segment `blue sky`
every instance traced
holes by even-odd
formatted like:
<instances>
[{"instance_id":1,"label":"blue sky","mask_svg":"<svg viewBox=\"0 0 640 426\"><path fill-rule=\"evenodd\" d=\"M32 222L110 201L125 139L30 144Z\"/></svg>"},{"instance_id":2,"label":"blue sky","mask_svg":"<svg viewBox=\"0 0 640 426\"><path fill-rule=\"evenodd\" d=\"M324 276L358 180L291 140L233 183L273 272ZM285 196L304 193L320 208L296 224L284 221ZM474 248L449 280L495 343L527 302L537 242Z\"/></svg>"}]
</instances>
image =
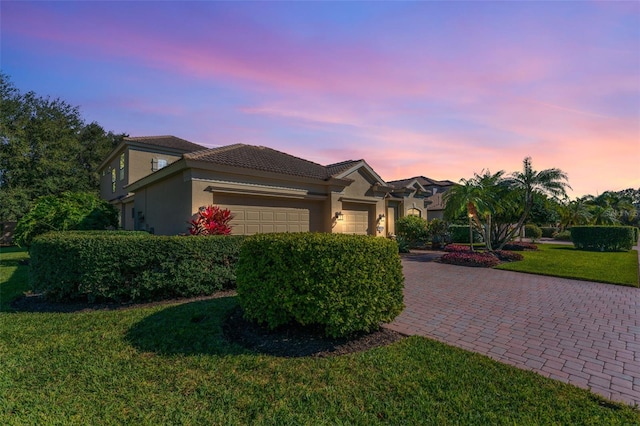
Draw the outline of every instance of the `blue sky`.
<instances>
[{"instance_id":1,"label":"blue sky","mask_svg":"<svg viewBox=\"0 0 640 426\"><path fill-rule=\"evenodd\" d=\"M239 142L267 146L324 164L363 157L386 181L420 175L457 181L483 169L519 171L524 157L532 156L535 169L558 167L568 172L573 196L640 186L640 2L634 2L75 2L1 2L1 68L21 90L60 98L79 107L86 120L99 122L105 129L137 136L171 134L211 147Z\"/></svg>"}]
</instances>

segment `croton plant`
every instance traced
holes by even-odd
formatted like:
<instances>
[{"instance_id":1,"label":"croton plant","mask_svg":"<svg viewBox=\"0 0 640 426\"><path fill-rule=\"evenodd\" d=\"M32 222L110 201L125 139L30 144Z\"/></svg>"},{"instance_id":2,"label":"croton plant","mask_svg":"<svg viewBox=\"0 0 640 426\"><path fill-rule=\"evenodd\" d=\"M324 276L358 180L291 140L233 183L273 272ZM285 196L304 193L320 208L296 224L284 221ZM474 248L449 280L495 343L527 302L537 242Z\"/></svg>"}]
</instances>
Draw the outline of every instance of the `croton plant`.
<instances>
[{"instance_id":1,"label":"croton plant","mask_svg":"<svg viewBox=\"0 0 640 426\"><path fill-rule=\"evenodd\" d=\"M189 231L191 235L231 235L231 227L228 223L234 218L229 209L221 209L220 207L210 205L206 207L201 207L193 219L189 221Z\"/></svg>"}]
</instances>

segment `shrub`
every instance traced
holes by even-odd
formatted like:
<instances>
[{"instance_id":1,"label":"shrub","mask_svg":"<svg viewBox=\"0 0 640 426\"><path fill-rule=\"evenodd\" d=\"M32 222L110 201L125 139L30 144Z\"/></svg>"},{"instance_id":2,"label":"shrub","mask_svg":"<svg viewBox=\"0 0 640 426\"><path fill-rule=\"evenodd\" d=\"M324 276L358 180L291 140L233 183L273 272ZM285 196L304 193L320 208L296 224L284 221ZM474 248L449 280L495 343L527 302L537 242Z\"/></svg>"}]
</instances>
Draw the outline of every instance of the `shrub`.
<instances>
[{"instance_id":1,"label":"shrub","mask_svg":"<svg viewBox=\"0 0 640 426\"><path fill-rule=\"evenodd\" d=\"M231 227L228 223L234 218L230 211L230 210L211 205L207 207L201 207L192 220L189 221L189 231L191 235L231 235Z\"/></svg>"},{"instance_id":2,"label":"shrub","mask_svg":"<svg viewBox=\"0 0 640 426\"><path fill-rule=\"evenodd\" d=\"M428 239L428 228L426 220L418 216L409 215L398 219L395 223L395 227L397 235L405 239L411 248L416 247Z\"/></svg>"},{"instance_id":3,"label":"shrub","mask_svg":"<svg viewBox=\"0 0 640 426\"><path fill-rule=\"evenodd\" d=\"M450 225L448 229L449 233L449 237L452 243L469 243L469 225ZM472 230L473 239L473 243L482 242L482 237L480 233L474 228Z\"/></svg>"},{"instance_id":4,"label":"shrub","mask_svg":"<svg viewBox=\"0 0 640 426\"><path fill-rule=\"evenodd\" d=\"M211 294L219 289L235 287L235 269L243 236L216 236L205 238L154 236L144 233L102 231L104 232L59 232L42 235L34 239L31 247L30 282L34 292L43 292L49 299L60 300L114 301L123 302L146 300L159 300L177 297L189 297Z\"/></svg>"},{"instance_id":5,"label":"shrub","mask_svg":"<svg viewBox=\"0 0 640 426\"><path fill-rule=\"evenodd\" d=\"M448 244L444 249L444 251L449 252L471 252L471 246L467 245L453 244Z\"/></svg>"},{"instance_id":6,"label":"shrub","mask_svg":"<svg viewBox=\"0 0 640 426\"><path fill-rule=\"evenodd\" d=\"M440 260L444 263L462 266L479 267L492 267L496 266L501 262L498 258L489 253L483 252L451 252L443 255Z\"/></svg>"},{"instance_id":7,"label":"shrub","mask_svg":"<svg viewBox=\"0 0 640 426\"><path fill-rule=\"evenodd\" d=\"M553 237L555 240L564 241L571 241L571 231L569 230L564 230L566 231L559 232Z\"/></svg>"},{"instance_id":8,"label":"shrub","mask_svg":"<svg viewBox=\"0 0 640 426\"><path fill-rule=\"evenodd\" d=\"M537 225L533 224L527 224L525 227L525 237L527 238L531 238L534 242L542 237L542 230Z\"/></svg>"},{"instance_id":9,"label":"shrub","mask_svg":"<svg viewBox=\"0 0 640 426\"><path fill-rule=\"evenodd\" d=\"M508 243L503 246L503 250L514 251L520 251L529 250L531 251L538 250L538 248L536 244L525 242L513 241L509 243Z\"/></svg>"},{"instance_id":10,"label":"shrub","mask_svg":"<svg viewBox=\"0 0 640 426\"><path fill-rule=\"evenodd\" d=\"M381 323L392 321L403 309L403 286L404 280L397 244L389 239L352 235L312 233L292 234L258 234L248 238L242 247L237 271L238 297L246 318L268 326L272 329L292 322L304 325L315 325L321 327L327 336L342 337L361 331L367 332L377 329Z\"/></svg>"},{"instance_id":11,"label":"shrub","mask_svg":"<svg viewBox=\"0 0 640 426\"><path fill-rule=\"evenodd\" d=\"M449 238L448 231L448 227L446 222L437 218L428 223L428 235L431 240L433 248L439 248L446 243Z\"/></svg>"},{"instance_id":12,"label":"shrub","mask_svg":"<svg viewBox=\"0 0 640 426\"><path fill-rule=\"evenodd\" d=\"M401 236L397 236L395 240L397 241L399 253L409 253L410 251L410 247L408 242L405 238Z\"/></svg>"},{"instance_id":13,"label":"shrub","mask_svg":"<svg viewBox=\"0 0 640 426\"><path fill-rule=\"evenodd\" d=\"M555 227L541 227L542 235L542 237L547 238L554 238L559 231L559 229Z\"/></svg>"},{"instance_id":14,"label":"shrub","mask_svg":"<svg viewBox=\"0 0 640 426\"><path fill-rule=\"evenodd\" d=\"M631 249L637 240L636 228L629 226L575 226L571 228L571 238L576 248L584 250L613 251L627 251Z\"/></svg>"},{"instance_id":15,"label":"shrub","mask_svg":"<svg viewBox=\"0 0 640 426\"><path fill-rule=\"evenodd\" d=\"M52 231L81 230L104 230L110 227L118 228L118 212L112 205L93 194L80 192L66 192L56 196L45 196L37 199L33 208L18 221L14 234L14 241L20 246L30 246L32 241L37 236Z\"/></svg>"},{"instance_id":16,"label":"shrub","mask_svg":"<svg viewBox=\"0 0 640 426\"><path fill-rule=\"evenodd\" d=\"M514 252L505 250L498 250L494 251L494 253L498 258L501 261L506 262L519 261L524 259L523 255L519 253Z\"/></svg>"}]
</instances>

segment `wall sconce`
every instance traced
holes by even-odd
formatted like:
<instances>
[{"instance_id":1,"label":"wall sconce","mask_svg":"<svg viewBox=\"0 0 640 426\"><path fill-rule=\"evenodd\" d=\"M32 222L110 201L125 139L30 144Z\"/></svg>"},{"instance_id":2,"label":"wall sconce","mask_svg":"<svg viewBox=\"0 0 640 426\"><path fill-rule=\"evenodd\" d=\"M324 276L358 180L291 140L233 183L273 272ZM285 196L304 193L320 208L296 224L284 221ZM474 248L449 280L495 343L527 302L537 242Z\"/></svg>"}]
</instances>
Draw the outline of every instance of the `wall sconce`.
<instances>
[{"instance_id":1,"label":"wall sconce","mask_svg":"<svg viewBox=\"0 0 640 426\"><path fill-rule=\"evenodd\" d=\"M384 214L380 214L378 217L378 222L382 222L381 223L385 222L385 216Z\"/></svg>"},{"instance_id":2,"label":"wall sconce","mask_svg":"<svg viewBox=\"0 0 640 426\"><path fill-rule=\"evenodd\" d=\"M342 221L344 217L343 213L340 211L335 213L335 219L339 221Z\"/></svg>"}]
</instances>

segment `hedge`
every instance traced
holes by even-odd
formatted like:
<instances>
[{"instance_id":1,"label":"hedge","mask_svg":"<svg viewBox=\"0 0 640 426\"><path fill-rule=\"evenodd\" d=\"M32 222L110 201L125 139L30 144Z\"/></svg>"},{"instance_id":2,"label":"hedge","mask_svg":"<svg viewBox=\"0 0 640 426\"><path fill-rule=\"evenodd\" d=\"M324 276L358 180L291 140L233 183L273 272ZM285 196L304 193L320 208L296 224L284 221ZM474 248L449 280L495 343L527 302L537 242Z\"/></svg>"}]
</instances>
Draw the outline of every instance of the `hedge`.
<instances>
[{"instance_id":1,"label":"hedge","mask_svg":"<svg viewBox=\"0 0 640 426\"><path fill-rule=\"evenodd\" d=\"M547 238L553 238L558 234L559 230L557 227L541 227L542 235L542 237Z\"/></svg>"},{"instance_id":2,"label":"hedge","mask_svg":"<svg viewBox=\"0 0 640 426\"><path fill-rule=\"evenodd\" d=\"M638 239L638 232L637 228L629 226L575 226L571 228L571 238L576 248L584 250L611 251L628 251L634 246Z\"/></svg>"},{"instance_id":3,"label":"hedge","mask_svg":"<svg viewBox=\"0 0 640 426\"><path fill-rule=\"evenodd\" d=\"M539 239L543 236L543 232L541 228L534 224L529 224L525 225L525 236L526 238L530 238L534 241L538 240Z\"/></svg>"},{"instance_id":4,"label":"hedge","mask_svg":"<svg viewBox=\"0 0 640 426\"><path fill-rule=\"evenodd\" d=\"M450 225L448 229L450 237L451 243L469 243L469 225ZM475 243L484 241L483 240L482 236L474 227L473 231L473 242Z\"/></svg>"},{"instance_id":5,"label":"hedge","mask_svg":"<svg viewBox=\"0 0 640 426\"><path fill-rule=\"evenodd\" d=\"M34 239L30 251L30 281L32 290L54 300L116 301L121 302L159 300L177 297L190 297L211 294L219 289L235 287L235 269L243 237L239 236L186 237L182 236L154 236L144 233L102 231L104 232L60 232L45 234Z\"/></svg>"},{"instance_id":6,"label":"hedge","mask_svg":"<svg viewBox=\"0 0 640 426\"><path fill-rule=\"evenodd\" d=\"M267 326L271 329L290 323L318 326L328 337L344 337L359 332L368 332L379 328L380 324L392 321L403 309L403 292L404 280L397 244L392 240L367 236L315 233L295 233L291 234L259 234L248 238L242 246L237 272L237 287L239 302L244 311L245 318Z\"/></svg>"}]
</instances>

